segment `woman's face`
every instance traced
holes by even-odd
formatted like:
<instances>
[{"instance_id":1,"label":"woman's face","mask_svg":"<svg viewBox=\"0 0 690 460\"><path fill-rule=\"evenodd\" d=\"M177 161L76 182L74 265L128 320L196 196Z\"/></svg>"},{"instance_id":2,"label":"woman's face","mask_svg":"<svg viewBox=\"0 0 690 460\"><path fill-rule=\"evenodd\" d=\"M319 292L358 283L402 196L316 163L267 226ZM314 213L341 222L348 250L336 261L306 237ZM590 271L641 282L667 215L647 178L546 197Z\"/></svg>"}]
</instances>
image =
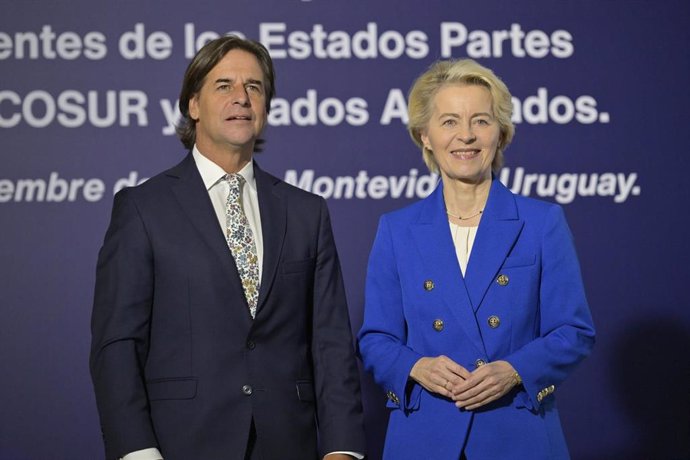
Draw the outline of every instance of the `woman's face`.
<instances>
[{"instance_id":1,"label":"woman's face","mask_svg":"<svg viewBox=\"0 0 690 460\"><path fill-rule=\"evenodd\" d=\"M491 166L498 146L500 135L500 128L493 115L491 94L488 88L479 85L457 84L447 84L437 91L432 101L432 114L427 126L421 136L424 146L432 151L444 181L453 180L476 184L491 179Z\"/></svg>"}]
</instances>

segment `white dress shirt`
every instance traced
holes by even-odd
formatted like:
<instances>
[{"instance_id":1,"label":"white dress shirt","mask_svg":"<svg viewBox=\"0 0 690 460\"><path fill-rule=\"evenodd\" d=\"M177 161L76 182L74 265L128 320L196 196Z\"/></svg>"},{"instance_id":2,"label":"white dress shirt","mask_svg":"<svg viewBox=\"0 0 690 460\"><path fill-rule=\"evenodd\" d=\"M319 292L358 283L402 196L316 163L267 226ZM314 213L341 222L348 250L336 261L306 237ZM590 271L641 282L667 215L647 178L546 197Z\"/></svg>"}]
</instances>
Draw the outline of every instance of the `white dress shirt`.
<instances>
[{"instance_id":1,"label":"white dress shirt","mask_svg":"<svg viewBox=\"0 0 690 460\"><path fill-rule=\"evenodd\" d=\"M226 173L221 167L200 153L195 145L193 151L193 157L210 198L223 234L227 237L226 214L226 203L229 192L229 184L223 180ZM245 184L242 188L241 203L254 237L259 265L259 277L262 277L263 247L263 242L261 222L253 161L251 161L238 172L245 180Z\"/></svg>"}]
</instances>

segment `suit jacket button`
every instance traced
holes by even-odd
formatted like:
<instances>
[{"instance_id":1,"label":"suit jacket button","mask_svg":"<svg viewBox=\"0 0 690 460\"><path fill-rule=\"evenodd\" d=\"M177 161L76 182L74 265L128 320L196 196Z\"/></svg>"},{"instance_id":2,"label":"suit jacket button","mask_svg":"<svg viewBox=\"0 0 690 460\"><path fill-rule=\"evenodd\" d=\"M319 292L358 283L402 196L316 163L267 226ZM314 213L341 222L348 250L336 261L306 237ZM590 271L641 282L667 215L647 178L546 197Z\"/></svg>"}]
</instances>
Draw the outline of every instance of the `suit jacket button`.
<instances>
[{"instance_id":1,"label":"suit jacket button","mask_svg":"<svg viewBox=\"0 0 690 460\"><path fill-rule=\"evenodd\" d=\"M434 289L435 285L433 281L431 280L425 280L424 283L424 288L426 291L430 291Z\"/></svg>"},{"instance_id":2,"label":"suit jacket button","mask_svg":"<svg viewBox=\"0 0 690 460\"><path fill-rule=\"evenodd\" d=\"M501 286L506 286L509 282L509 278L507 275L501 274L497 277L496 282Z\"/></svg>"},{"instance_id":3,"label":"suit jacket button","mask_svg":"<svg viewBox=\"0 0 690 460\"><path fill-rule=\"evenodd\" d=\"M491 328L498 328L500 324L500 318L497 316L493 315L488 318L488 323Z\"/></svg>"},{"instance_id":4,"label":"suit jacket button","mask_svg":"<svg viewBox=\"0 0 690 460\"><path fill-rule=\"evenodd\" d=\"M252 395L253 391L253 388L249 385L245 385L242 387L242 391L245 395L249 396Z\"/></svg>"},{"instance_id":5,"label":"suit jacket button","mask_svg":"<svg viewBox=\"0 0 690 460\"><path fill-rule=\"evenodd\" d=\"M389 390L387 393L387 398L392 402L395 404L400 404L399 399L396 394L392 391Z\"/></svg>"},{"instance_id":6,"label":"suit jacket button","mask_svg":"<svg viewBox=\"0 0 690 460\"><path fill-rule=\"evenodd\" d=\"M253 350L254 349L256 345L254 344L256 343L251 340L248 340L246 344L246 347L251 350Z\"/></svg>"},{"instance_id":7,"label":"suit jacket button","mask_svg":"<svg viewBox=\"0 0 690 460\"><path fill-rule=\"evenodd\" d=\"M444 328L444 324L443 320L439 319L435 319L433 323L433 328L438 332L442 331Z\"/></svg>"},{"instance_id":8,"label":"suit jacket button","mask_svg":"<svg viewBox=\"0 0 690 460\"><path fill-rule=\"evenodd\" d=\"M475 362L475 366L478 368L486 364L486 362L482 359L477 359Z\"/></svg>"}]
</instances>

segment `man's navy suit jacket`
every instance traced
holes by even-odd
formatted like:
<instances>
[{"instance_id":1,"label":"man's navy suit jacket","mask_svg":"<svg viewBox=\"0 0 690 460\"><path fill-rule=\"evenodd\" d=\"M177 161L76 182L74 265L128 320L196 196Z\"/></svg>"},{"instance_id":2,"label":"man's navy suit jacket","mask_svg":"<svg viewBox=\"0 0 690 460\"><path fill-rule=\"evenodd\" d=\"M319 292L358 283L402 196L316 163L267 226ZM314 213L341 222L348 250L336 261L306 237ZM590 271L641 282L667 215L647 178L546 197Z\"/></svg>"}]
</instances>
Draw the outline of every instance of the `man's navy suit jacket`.
<instances>
[{"instance_id":1,"label":"man's navy suit jacket","mask_svg":"<svg viewBox=\"0 0 690 460\"><path fill-rule=\"evenodd\" d=\"M191 153L180 164L136 187L124 189L116 195L110 224L98 260L92 327L91 369L108 460L143 448L158 447L166 460L215 459L243 459L252 418L258 434L258 445L264 459L308 460L317 457L317 436L320 453L345 450L364 452L360 388L341 273L325 200L289 185L254 166L264 244L263 270L256 319L251 320L237 269Z\"/></svg>"}]
</instances>

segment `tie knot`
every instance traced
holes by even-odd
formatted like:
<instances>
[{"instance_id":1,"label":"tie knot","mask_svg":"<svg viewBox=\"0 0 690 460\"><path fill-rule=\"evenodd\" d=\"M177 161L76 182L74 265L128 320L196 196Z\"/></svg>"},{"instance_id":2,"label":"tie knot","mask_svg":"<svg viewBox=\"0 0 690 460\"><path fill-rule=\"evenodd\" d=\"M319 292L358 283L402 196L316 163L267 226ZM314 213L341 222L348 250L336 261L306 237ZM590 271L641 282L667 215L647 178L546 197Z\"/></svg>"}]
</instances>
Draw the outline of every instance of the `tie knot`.
<instances>
[{"instance_id":1,"label":"tie knot","mask_svg":"<svg viewBox=\"0 0 690 460\"><path fill-rule=\"evenodd\" d=\"M241 175L237 173L233 173L229 174L226 174L224 178L228 183L231 189L240 189L245 180L242 175Z\"/></svg>"}]
</instances>

